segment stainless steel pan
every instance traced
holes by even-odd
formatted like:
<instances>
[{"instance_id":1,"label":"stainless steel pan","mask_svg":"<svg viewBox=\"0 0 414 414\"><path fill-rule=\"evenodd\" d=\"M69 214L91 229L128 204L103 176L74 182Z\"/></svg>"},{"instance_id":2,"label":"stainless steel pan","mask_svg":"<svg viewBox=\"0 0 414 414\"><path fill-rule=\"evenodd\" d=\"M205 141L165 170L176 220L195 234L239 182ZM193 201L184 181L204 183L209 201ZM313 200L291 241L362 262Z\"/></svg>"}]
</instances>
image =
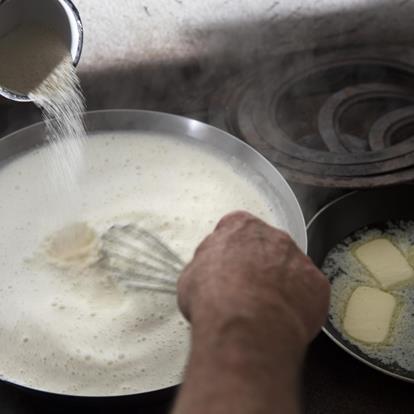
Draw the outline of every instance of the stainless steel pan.
<instances>
[{"instance_id":1,"label":"stainless steel pan","mask_svg":"<svg viewBox=\"0 0 414 414\"><path fill-rule=\"evenodd\" d=\"M221 130L198 121L174 115L147 111L131 110L111 110L86 113L85 120L87 129L90 133L114 131L127 131L165 133L197 140L238 162L249 167L249 170L253 170L259 186L265 183L270 199L279 204L285 213L290 233L302 250L306 252L307 243L305 223L301 210L294 194L284 179L274 166L255 150L238 139ZM42 122L18 131L0 140L0 175L2 166L10 162L16 157L40 145L46 145L45 132L45 127ZM49 398L67 398L69 397L48 393ZM78 400L92 399L97 397L77 397ZM154 393L146 393L145 398L153 397ZM118 397L103 397L107 401ZM34 171L32 180L36 180L36 172ZM164 394L169 389L163 389ZM131 395L123 398L131 398ZM96 400L102 400L101 396Z\"/></svg>"},{"instance_id":2,"label":"stainless steel pan","mask_svg":"<svg viewBox=\"0 0 414 414\"><path fill-rule=\"evenodd\" d=\"M414 186L406 185L372 190L352 192L333 201L318 212L308 223L309 256L313 259L316 265L321 266L329 250L359 229L372 225L380 225L390 220L414 220ZM414 383L414 372L405 370L396 364L386 364L367 355L354 345L345 339L343 335L332 324L329 319L323 330L336 344L356 358L371 367L391 376Z\"/></svg>"}]
</instances>

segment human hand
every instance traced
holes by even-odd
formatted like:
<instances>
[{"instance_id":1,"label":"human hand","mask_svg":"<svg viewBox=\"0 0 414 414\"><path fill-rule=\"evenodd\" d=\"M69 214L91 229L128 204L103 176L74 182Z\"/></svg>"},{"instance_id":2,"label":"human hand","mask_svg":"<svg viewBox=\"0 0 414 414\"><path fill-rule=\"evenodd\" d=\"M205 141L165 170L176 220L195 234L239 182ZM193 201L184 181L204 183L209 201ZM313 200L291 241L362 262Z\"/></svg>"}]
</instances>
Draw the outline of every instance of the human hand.
<instances>
[{"instance_id":1,"label":"human hand","mask_svg":"<svg viewBox=\"0 0 414 414\"><path fill-rule=\"evenodd\" d=\"M263 332L270 332L273 325L281 326L292 334L301 345L306 346L318 333L326 318L329 300L329 283L327 279L301 251L287 234L268 225L250 214L242 212L234 212L221 219L214 232L205 239L197 249L192 260L184 270L178 284L178 298L180 307L185 316L194 324L214 324L214 321L229 321L240 320L263 327Z\"/></svg>"}]
</instances>

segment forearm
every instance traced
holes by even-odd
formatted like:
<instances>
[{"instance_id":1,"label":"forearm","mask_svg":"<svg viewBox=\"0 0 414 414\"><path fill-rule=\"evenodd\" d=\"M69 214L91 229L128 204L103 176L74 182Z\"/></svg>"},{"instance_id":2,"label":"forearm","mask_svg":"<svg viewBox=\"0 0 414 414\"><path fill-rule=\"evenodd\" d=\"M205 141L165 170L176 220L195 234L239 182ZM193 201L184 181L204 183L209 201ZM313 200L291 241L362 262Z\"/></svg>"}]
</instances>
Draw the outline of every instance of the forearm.
<instances>
[{"instance_id":1,"label":"forearm","mask_svg":"<svg viewBox=\"0 0 414 414\"><path fill-rule=\"evenodd\" d=\"M239 316L225 321L212 320L207 322L193 324L193 344L186 376L175 407L174 414L211 414L226 414L230 413L245 414L280 413L287 414L299 414L298 381L300 368L305 348L291 330L278 323L273 318L256 320Z\"/></svg>"},{"instance_id":2,"label":"forearm","mask_svg":"<svg viewBox=\"0 0 414 414\"><path fill-rule=\"evenodd\" d=\"M178 297L180 308L192 324L192 349L184 382L176 403L174 414L298 414L300 410L298 387L300 369L306 347L322 326L328 310L329 294L329 282L296 245L289 236L246 213L238 212L224 217L218 224L214 232L203 241L197 249L193 259L185 269L178 282Z\"/></svg>"}]
</instances>

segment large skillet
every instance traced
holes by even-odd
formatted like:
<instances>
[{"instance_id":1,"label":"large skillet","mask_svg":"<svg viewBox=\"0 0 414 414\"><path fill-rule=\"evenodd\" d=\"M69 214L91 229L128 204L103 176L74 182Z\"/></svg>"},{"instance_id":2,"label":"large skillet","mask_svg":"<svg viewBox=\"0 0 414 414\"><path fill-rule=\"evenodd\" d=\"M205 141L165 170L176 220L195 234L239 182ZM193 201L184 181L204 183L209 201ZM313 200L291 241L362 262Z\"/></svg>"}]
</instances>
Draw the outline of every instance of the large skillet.
<instances>
[{"instance_id":1,"label":"large skillet","mask_svg":"<svg viewBox=\"0 0 414 414\"><path fill-rule=\"evenodd\" d=\"M85 121L88 132L92 133L114 131L127 131L164 133L181 136L197 140L217 150L231 159L235 159L243 165L247 165L255 174L255 178L259 186L266 184L266 189L271 200L278 202L285 213L290 233L302 250L306 252L307 244L305 222L297 200L289 186L274 166L255 150L249 146L226 132L198 121L174 115L155 112L135 110L110 110L85 113ZM46 145L45 132L45 127L43 123L38 123L11 134L0 140L0 167L6 164L15 157L40 145ZM122 400L132 400L147 401L171 395L172 387L129 396L122 396ZM105 400L105 404L115 400L119 403L119 397L102 397L87 396L75 398L77 401L81 400L83 405ZM46 390L37 390L50 399L64 399L69 403L75 399L71 396L50 393ZM36 174L34 170L32 179L36 179ZM23 385L14 383L17 387ZM7 381L7 377L2 380Z\"/></svg>"},{"instance_id":2,"label":"large skillet","mask_svg":"<svg viewBox=\"0 0 414 414\"><path fill-rule=\"evenodd\" d=\"M357 230L366 226L384 223L390 220L414 220L414 186L407 185L403 186L383 188L372 190L352 192L335 200L320 210L310 221L307 226L309 247L308 253L317 266L321 267L326 256L330 249ZM371 367L391 376L414 383L414 372L405 370L395 364L386 364L368 356L347 340L343 336L328 320L323 330L335 343L353 356Z\"/></svg>"}]
</instances>

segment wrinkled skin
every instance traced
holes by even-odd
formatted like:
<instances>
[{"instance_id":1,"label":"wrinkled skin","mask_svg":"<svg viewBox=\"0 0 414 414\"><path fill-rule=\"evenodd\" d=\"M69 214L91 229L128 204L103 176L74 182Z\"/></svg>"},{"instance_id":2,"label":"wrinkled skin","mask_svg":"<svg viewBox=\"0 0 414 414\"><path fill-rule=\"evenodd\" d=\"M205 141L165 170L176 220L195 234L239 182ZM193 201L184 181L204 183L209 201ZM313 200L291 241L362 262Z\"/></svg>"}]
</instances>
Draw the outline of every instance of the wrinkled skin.
<instances>
[{"instance_id":1,"label":"wrinkled skin","mask_svg":"<svg viewBox=\"0 0 414 414\"><path fill-rule=\"evenodd\" d=\"M276 312L275 319L288 318L294 323L299 335L306 345L318 333L326 317L329 298L329 283L326 278L302 252L291 238L284 232L271 227L248 213L238 212L225 216L218 224L214 232L205 239L196 250L193 260L184 270L178 286L179 304L185 316L191 320L195 315L207 318L230 316L243 310L257 318Z\"/></svg>"},{"instance_id":2,"label":"wrinkled skin","mask_svg":"<svg viewBox=\"0 0 414 414\"><path fill-rule=\"evenodd\" d=\"M271 413L298 414L300 410L299 388L301 368L307 346L319 331L327 316L329 297L329 284L327 280L286 233L271 227L248 213L238 212L227 215L219 222L214 232L203 241L196 251L193 259L184 270L178 284L178 299L180 308L192 325L192 348L183 384L174 408L174 414L264 414Z\"/></svg>"}]
</instances>

